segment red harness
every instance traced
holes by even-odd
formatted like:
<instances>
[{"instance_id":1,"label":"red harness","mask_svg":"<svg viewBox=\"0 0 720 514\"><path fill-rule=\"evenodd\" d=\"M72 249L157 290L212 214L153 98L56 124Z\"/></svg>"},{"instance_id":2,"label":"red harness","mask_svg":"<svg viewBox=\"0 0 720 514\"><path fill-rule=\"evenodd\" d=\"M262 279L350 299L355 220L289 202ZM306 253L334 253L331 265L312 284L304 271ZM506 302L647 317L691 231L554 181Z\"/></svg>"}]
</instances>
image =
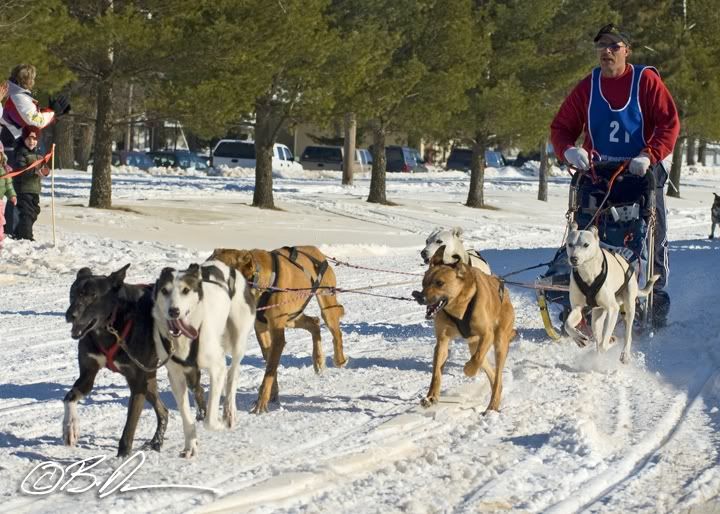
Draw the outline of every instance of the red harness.
<instances>
[{"instance_id":1,"label":"red harness","mask_svg":"<svg viewBox=\"0 0 720 514\"><path fill-rule=\"evenodd\" d=\"M97 345L106 358L106 362L105 366L113 372L121 372L115 365L114 360L116 355L120 349L120 341L126 339L132 327L133 322L132 318L127 320L119 337L116 336L116 341L107 349L100 345ZM108 325L112 326L116 316L116 310L115 310Z\"/></svg>"}]
</instances>

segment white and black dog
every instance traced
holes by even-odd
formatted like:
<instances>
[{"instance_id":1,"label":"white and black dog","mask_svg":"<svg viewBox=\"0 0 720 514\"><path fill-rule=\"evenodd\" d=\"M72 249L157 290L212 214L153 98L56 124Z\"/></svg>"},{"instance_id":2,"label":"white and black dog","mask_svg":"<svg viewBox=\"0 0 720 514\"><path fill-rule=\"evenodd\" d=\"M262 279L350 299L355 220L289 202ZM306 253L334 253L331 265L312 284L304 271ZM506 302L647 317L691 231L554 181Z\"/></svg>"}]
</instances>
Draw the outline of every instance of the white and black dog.
<instances>
[{"instance_id":1,"label":"white and black dog","mask_svg":"<svg viewBox=\"0 0 720 514\"><path fill-rule=\"evenodd\" d=\"M720 196L714 192L714 200L711 209L711 234L709 235L709 239L714 239L715 226L720 224Z\"/></svg>"},{"instance_id":2,"label":"white and black dog","mask_svg":"<svg viewBox=\"0 0 720 514\"><path fill-rule=\"evenodd\" d=\"M220 261L210 260L200 265L193 264L183 271L167 268L163 269L155 285L153 314L155 347L161 359L171 355L167 365L169 379L183 422L185 446L180 456L191 457L197 454L197 436L194 421L190 415L187 376L196 372L198 368L207 369L210 377L210 388L205 425L211 429L220 429L219 416L219 403L224 381L225 395L223 417L227 427L233 427L236 416L235 395L237 387L238 366L246 350L248 336L254 325L255 317L255 303L246 281L241 277L236 281L236 272ZM226 370L225 353L232 355L231 367Z\"/></svg>"},{"instance_id":3,"label":"white and black dog","mask_svg":"<svg viewBox=\"0 0 720 514\"><path fill-rule=\"evenodd\" d=\"M565 322L565 330L581 346L588 344L588 338L576 329L582 319L584 307L592 307L592 316L591 327L598 351L608 349L617 321L621 306L624 307L625 335L624 347L621 356L621 362L625 363L629 361L632 336L632 328L635 315L636 299L647 297L659 275L652 276L643 289L639 289L638 280L630 263L623 257L600 247L600 241L597 228L592 226L589 230L578 230L577 224L573 223L566 242L568 260L572 268L570 284L570 296L571 310Z\"/></svg>"},{"instance_id":4,"label":"white and black dog","mask_svg":"<svg viewBox=\"0 0 720 514\"><path fill-rule=\"evenodd\" d=\"M454 227L450 229L438 227L430 234L426 240L426 246L420 253L425 264L429 264L430 260L438 249L443 246L445 247L443 258L444 264L453 264L460 261L473 267L489 275L491 273L489 265L479 252L472 250L469 253L465 248L460 236L464 233L461 227Z\"/></svg>"}]
</instances>

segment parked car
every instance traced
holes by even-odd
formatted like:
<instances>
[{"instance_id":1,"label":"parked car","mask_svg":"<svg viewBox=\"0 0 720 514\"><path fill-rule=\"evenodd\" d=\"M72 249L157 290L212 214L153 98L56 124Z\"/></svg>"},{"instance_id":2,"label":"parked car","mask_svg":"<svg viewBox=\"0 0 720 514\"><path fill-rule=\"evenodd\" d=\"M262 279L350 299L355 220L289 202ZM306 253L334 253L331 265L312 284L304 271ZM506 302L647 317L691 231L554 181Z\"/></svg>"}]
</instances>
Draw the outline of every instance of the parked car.
<instances>
[{"instance_id":1,"label":"parked car","mask_svg":"<svg viewBox=\"0 0 720 514\"><path fill-rule=\"evenodd\" d=\"M343 147L337 146L307 146L304 150L301 155L300 161L305 169L316 170L320 169L325 170L330 170L341 171L343 160Z\"/></svg>"},{"instance_id":2,"label":"parked car","mask_svg":"<svg viewBox=\"0 0 720 514\"><path fill-rule=\"evenodd\" d=\"M235 167L255 168L256 164L255 146L253 141L236 140L225 139L219 141L214 148L211 155L211 166L216 167L222 166ZM272 168L274 172L287 171L303 171L302 165L294 160L293 154L287 146L282 144L277 143L273 145Z\"/></svg>"},{"instance_id":3,"label":"parked car","mask_svg":"<svg viewBox=\"0 0 720 514\"><path fill-rule=\"evenodd\" d=\"M207 170L208 166L206 159L188 150L165 150L149 152L147 153L153 160L155 166L162 167L172 167L184 169L193 168L200 170Z\"/></svg>"},{"instance_id":4,"label":"parked car","mask_svg":"<svg viewBox=\"0 0 720 514\"><path fill-rule=\"evenodd\" d=\"M344 148L340 146L311 146L306 147L301 156L300 161L305 169L316 170L330 170L343 171ZM369 151L365 149L356 149L355 154L355 170L361 172L369 171L372 164L372 157Z\"/></svg>"},{"instance_id":5,"label":"parked car","mask_svg":"<svg viewBox=\"0 0 720 514\"><path fill-rule=\"evenodd\" d=\"M370 172L373 164L373 160L371 152L367 149L357 149L358 157L355 163L359 163L358 170L364 172Z\"/></svg>"},{"instance_id":6,"label":"parked car","mask_svg":"<svg viewBox=\"0 0 720 514\"><path fill-rule=\"evenodd\" d=\"M133 166L146 171L155 165L152 158L144 152L136 151L119 151L115 152L112 152L111 163L112 165L117 166L124 165Z\"/></svg>"},{"instance_id":7,"label":"parked car","mask_svg":"<svg viewBox=\"0 0 720 514\"><path fill-rule=\"evenodd\" d=\"M386 168L387 172L425 172L429 171L424 162L418 150L413 148L390 145L385 147L386 161Z\"/></svg>"},{"instance_id":8,"label":"parked car","mask_svg":"<svg viewBox=\"0 0 720 514\"><path fill-rule=\"evenodd\" d=\"M453 148L447 161L446 168L448 170L452 170L469 171L471 166L472 150L470 149L458 148ZM501 167L505 166L504 158L500 152L492 150L485 150L485 161L486 167Z\"/></svg>"}]
</instances>

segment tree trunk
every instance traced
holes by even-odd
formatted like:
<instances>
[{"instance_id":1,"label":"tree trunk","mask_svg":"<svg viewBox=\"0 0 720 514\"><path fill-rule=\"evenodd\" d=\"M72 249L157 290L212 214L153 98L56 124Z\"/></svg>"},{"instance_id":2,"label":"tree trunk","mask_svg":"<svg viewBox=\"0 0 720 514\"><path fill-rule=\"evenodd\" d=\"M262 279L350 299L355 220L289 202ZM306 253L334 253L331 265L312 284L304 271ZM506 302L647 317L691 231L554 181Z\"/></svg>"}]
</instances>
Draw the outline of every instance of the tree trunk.
<instances>
[{"instance_id":1,"label":"tree trunk","mask_svg":"<svg viewBox=\"0 0 720 514\"><path fill-rule=\"evenodd\" d=\"M547 149L548 141L544 138L540 144L540 156L539 179L538 200L548 202L548 179L549 165Z\"/></svg>"},{"instance_id":2,"label":"tree trunk","mask_svg":"<svg viewBox=\"0 0 720 514\"><path fill-rule=\"evenodd\" d=\"M272 179L272 161L274 138L274 132L272 129L272 109L267 98L256 100L255 152L256 154L256 174L255 187L252 205L259 208L274 209L274 205Z\"/></svg>"},{"instance_id":3,"label":"tree trunk","mask_svg":"<svg viewBox=\"0 0 720 514\"><path fill-rule=\"evenodd\" d=\"M112 146L113 86L110 80L106 79L98 83L97 90L97 115L95 129L94 159L89 203L89 207L106 208L111 208L112 204L111 173Z\"/></svg>"},{"instance_id":4,"label":"tree trunk","mask_svg":"<svg viewBox=\"0 0 720 514\"><path fill-rule=\"evenodd\" d=\"M79 142L75 149L75 159L78 164L78 168L84 171L87 169L93 146L94 130L94 126L89 123L84 123L76 126L76 127L79 132Z\"/></svg>"},{"instance_id":5,"label":"tree trunk","mask_svg":"<svg viewBox=\"0 0 720 514\"><path fill-rule=\"evenodd\" d=\"M373 145L372 149L373 159L369 195L367 201L371 203L376 203L387 204L386 193L386 163L385 144L386 130L382 123L378 122L373 129Z\"/></svg>"},{"instance_id":6,"label":"tree trunk","mask_svg":"<svg viewBox=\"0 0 720 514\"><path fill-rule=\"evenodd\" d=\"M706 166L707 143L707 141L705 138L699 140L698 153L698 163L703 166Z\"/></svg>"},{"instance_id":7,"label":"tree trunk","mask_svg":"<svg viewBox=\"0 0 720 514\"><path fill-rule=\"evenodd\" d=\"M667 195L670 196L680 198L680 184L683 148L686 137L681 135L676 142L673 153L673 159L669 179L671 183L668 188Z\"/></svg>"},{"instance_id":8,"label":"tree trunk","mask_svg":"<svg viewBox=\"0 0 720 514\"><path fill-rule=\"evenodd\" d=\"M471 159L470 182L469 191L467 199L466 206L474 208L481 208L485 206L484 199L484 181L485 159L485 149L487 145L486 138L482 135L478 135L473 144L473 151Z\"/></svg>"},{"instance_id":9,"label":"tree trunk","mask_svg":"<svg viewBox=\"0 0 720 514\"><path fill-rule=\"evenodd\" d=\"M133 91L133 86L132 82L129 86L128 97L128 104L127 109L128 123L126 128L125 145L125 149L130 152L133 148L133 128L132 113Z\"/></svg>"},{"instance_id":10,"label":"tree trunk","mask_svg":"<svg viewBox=\"0 0 720 514\"><path fill-rule=\"evenodd\" d=\"M342 185L352 185L353 183L354 166L356 149L356 137L357 123L355 113L350 112L345 114L344 127L344 151L343 164Z\"/></svg>"},{"instance_id":11,"label":"tree trunk","mask_svg":"<svg viewBox=\"0 0 720 514\"><path fill-rule=\"evenodd\" d=\"M74 123L72 117L66 115L59 117L53 127L53 141L55 145L55 168L74 169L74 155L73 132Z\"/></svg>"},{"instance_id":12,"label":"tree trunk","mask_svg":"<svg viewBox=\"0 0 720 514\"><path fill-rule=\"evenodd\" d=\"M686 163L690 166L696 163L695 157L696 151L696 138L687 135L686 159Z\"/></svg>"}]
</instances>

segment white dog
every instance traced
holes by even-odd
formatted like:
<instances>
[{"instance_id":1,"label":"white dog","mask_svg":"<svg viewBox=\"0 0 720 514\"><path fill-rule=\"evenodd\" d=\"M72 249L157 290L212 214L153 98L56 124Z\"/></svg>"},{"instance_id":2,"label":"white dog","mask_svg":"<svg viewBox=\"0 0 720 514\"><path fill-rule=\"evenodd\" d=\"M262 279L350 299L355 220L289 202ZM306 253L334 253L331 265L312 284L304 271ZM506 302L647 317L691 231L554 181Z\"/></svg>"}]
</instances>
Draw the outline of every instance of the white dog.
<instances>
[{"instance_id":1,"label":"white dog","mask_svg":"<svg viewBox=\"0 0 720 514\"><path fill-rule=\"evenodd\" d=\"M588 343L588 337L575 329L582 319L583 308L587 306L592 307L592 316L591 327L598 351L608 349L617 321L621 306L624 306L625 341L620 360L626 364L629 360L636 300L639 297L647 297L659 275L652 276L643 289L639 289L637 277L632 266L621 256L601 248L597 228L593 227L589 230L578 230L577 224L573 223L567 239L566 247L569 262L573 269L570 282L570 301L572 309L565 322L565 329L581 347Z\"/></svg>"},{"instance_id":2,"label":"white dog","mask_svg":"<svg viewBox=\"0 0 720 514\"><path fill-rule=\"evenodd\" d=\"M188 372L200 368L208 369L210 378L210 388L205 426L211 429L221 429L218 417L220 396L226 376L225 353L232 355L232 362L226 379L223 418L228 427L233 427L236 416L235 396L237 385L237 369L246 349L248 335L254 326L255 316L255 304L246 282L240 275L236 281L236 272L220 261L210 260L201 265L193 264L185 271L178 271L172 268L164 268L155 285L153 314L154 322L154 340L158 355L161 361L170 356L167 365L170 384L182 418L185 443L181 456L189 458L197 454L197 436L194 421L191 416L188 394Z\"/></svg>"},{"instance_id":3,"label":"white dog","mask_svg":"<svg viewBox=\"0 0 720 514\"><path fill-rule=\"evenodd\" d=\"M464 264L468 264L472 267L476 268L489 275L491 274L490 268L486 260L477 252L472 249L469 253L465 248L460 236L464 233L461 227L455 227L451 229L446 229L438 227L427 237L425 248L420 252L425 264L429 263L431 258L440 247L445 246L443 257L444 264L454 264L460 259Z\"/></svg>"}]
</instances>

